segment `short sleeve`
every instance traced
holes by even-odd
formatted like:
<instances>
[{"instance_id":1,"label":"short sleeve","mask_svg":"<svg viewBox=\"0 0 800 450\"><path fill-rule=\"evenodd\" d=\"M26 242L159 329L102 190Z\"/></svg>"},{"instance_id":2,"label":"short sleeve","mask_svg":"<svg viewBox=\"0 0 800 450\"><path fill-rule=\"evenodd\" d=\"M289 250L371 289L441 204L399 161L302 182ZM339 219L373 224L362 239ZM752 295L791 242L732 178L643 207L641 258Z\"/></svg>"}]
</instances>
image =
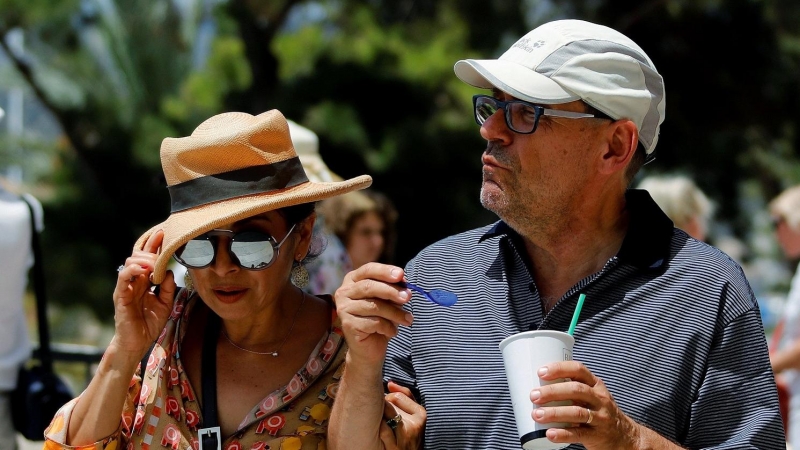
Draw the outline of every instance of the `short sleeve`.
<instances>
[{"instance_id":1,"label":"short sleeve","mask_svg":"<svg viewBox=\"0 0 800 450\"><path fill-rule=\"evenodd\" d=\"M683 443L688 449L751 449L784 448L786 444L778 437L783 436L782 423L779 411L776 385L769 361L767 348L757 306L728 323L722 330L708 359L706 373L696 399L692 404L688 435Z\"/></svg>"},{"instance_id":2,"label":"short sleeve","mask_svg":"<svg viewBox=\"0 0 800 450\"><path fill-rule=\"evenodd\" d=\"M80 396L64 405L56 414L45 432L45 450L70 449L89 450L121 449L127 442L135 415L136 406L139 402L139 397L141 389L141 379L138 372L132 378L124 405L119 428L109 436L91 444L79 446L71 446L66 444L68 427L75 407L80 400Z\"/></svg>"}]
</instances>

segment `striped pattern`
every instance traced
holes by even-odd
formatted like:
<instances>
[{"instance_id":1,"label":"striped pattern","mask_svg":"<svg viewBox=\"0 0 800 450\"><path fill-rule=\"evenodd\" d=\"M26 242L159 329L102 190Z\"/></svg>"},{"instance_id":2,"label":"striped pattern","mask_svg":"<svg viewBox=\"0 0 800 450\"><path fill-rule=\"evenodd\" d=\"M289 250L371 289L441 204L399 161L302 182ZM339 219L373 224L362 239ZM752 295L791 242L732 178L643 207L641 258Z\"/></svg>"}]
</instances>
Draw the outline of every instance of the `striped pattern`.
<instances>
[{"instance_id":1,"label":"striped pattern","mask_svg":"<svg viewBox=\"0 0 800 450\"><path fill-rule=\"evenodd\" d=\"M458 293L459 302L451 308L442 308L415 297L408 305L416 318L412 327L401 327L399 336L389 343L384 377L416 388L418 397L429 413L425 434L426 449L520 449L498 343L506 337L532 328L566 331L580 291L588 295L575 334L574 359L582 362L606 383L622 410L632 418L687 448L785 448L773 376L768 361L767 348L755 298L739 266L719 250L692 239L673 227L648 196L628 193L631 227L619 255L611 259L601 272L582 280L544 318L539 297L514 236L503 222L448 238L425 249L406 266L409 280L427 289L442 288Z\"/></svg>"}]
</instances>

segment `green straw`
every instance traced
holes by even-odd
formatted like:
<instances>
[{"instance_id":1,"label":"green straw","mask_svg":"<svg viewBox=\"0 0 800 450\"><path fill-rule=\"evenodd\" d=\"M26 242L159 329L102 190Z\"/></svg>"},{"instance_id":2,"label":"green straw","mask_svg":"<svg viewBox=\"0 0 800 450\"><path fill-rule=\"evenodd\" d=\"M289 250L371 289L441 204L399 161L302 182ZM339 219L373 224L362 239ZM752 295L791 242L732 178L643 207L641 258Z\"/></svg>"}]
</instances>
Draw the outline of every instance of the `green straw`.
<instances>
[{"instance_id":1,"label":"green straw","mask_svg":"<svg viewBox=\"0 0 800 450\"><path fill-rule=\"evenodd\" d=\"M585 294L581 293L578 300L572 319L570 326L567 332L570 336L572 336L576 327L580 313L584 303L585 298Z\"/></svg>"}]
</instances>

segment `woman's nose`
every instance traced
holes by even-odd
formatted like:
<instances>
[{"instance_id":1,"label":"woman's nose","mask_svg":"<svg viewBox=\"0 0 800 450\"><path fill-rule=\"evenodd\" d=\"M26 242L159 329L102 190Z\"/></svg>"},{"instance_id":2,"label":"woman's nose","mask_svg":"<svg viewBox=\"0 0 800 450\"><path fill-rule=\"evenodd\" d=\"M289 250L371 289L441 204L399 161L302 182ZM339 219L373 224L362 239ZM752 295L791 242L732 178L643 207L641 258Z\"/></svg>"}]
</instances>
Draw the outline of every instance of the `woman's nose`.
<instances>
[{"instance_id":1,"label":"woman's nose","mask_svg":"<svg viewBox=\"0 0 800 450\"><path fill-rule=\"evenodd\" d=\"M230 253L230 238L224 237L218 237L215 249L215 258L211 268L219 275L223 275L239 269L238 262L235 258L235 256Z\"/></svg>"}]
</instances>

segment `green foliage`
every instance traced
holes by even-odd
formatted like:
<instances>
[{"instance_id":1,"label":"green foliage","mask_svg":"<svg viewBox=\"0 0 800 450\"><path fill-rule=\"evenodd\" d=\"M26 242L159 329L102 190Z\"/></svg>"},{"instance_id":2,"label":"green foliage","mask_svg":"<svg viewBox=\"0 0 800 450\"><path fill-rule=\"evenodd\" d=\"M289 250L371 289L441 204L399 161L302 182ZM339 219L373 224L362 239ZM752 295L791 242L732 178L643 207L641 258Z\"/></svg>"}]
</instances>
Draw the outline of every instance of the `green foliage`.
<instances>
[{"instance_id":1,"label":"green foliage","mask_svg":"<svg viewBox=\"0 0 800 450\"><path fill-rule=\"evenodd\" d=\"M471 116L471 97L477 90L457 80L452 71L455 60L498 56L519 36L546 20L565 17L588 19L621 30L644 48L666 79L668 119L662 129L657 159L644 173L679 171L690 173L718 204L718 216L743 237L753 228L752 210L744 210L742 198L771 197L787 185L799 183L800 95L796 75L800 70L800 5L784 0L563 1L445 0L436 2L356 1L347 0L283 1L230 0L219 4L209 17L198 0L182 2L186 10L174 9L177 2L0 0L0 35L16 28L24 31L30 78L17 71L0 72L2 87L30 85L29 94L39 96L61 125L64 137L54 145L26 136L23 145L35 156L36 177L53 196L45 199L48 227L50 289L55 300L84 302L108 317L114 268L124 259L137 235L166 216L168 200L160 174L158 148L163 137L185 135L209 116L229 109L257 113L274 107L319 133L321 154L333 171L345 177L368 173L375 177L375 188L389 195L400 211L397 263L402 263L436 239L495 219L479 206L480 155L485 145ZM212 19L216 27L211 46L205 49L198 35ZM13 157L10 148L0 151L0 167ZM200 49L208 52L199 65L195 56Z\"/></svg>"}]
</instances>

